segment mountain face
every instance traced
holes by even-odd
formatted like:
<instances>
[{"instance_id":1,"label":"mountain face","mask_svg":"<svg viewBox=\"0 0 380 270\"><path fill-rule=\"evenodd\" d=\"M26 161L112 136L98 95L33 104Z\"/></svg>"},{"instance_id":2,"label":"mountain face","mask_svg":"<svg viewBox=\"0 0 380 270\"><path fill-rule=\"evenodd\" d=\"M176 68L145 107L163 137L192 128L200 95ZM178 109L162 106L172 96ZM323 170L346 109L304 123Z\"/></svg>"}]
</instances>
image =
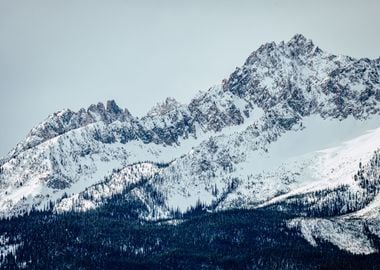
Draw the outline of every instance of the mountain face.
<instances>
[{"instance_id":1,"label":"mountain face","mask_svg":"<svg viewBox=\"0 0 380 270\"><path fill-rule=\"evenodd\" d=\"M232 209L268 208L291 213L297 217L289 221L288 226L297 230L312 246L323 240L354 253L372 253L376 251L368 236L368 231L380 237L379 225L380 189L378 164L380 143L380 59L356 59L325 52L303 36L297 35L287 42L265 44L249 56L245 63L219 84L199 94L187 104L182 104L171 98L157 105L141 118L135 117L127 110L119 108L114 101L108 101L106 105L100 103L75 112L67 109L55 113L30 131L26 138L18 144L0 164L0 212L2 216L22 215L34 209L48 209L58 214L72 211L83 212L103 206L111 197L121 194L140 206L137 212L140 219L153 220L178 218L199 207L210 212Z\"/></svg>"}]
</instances>

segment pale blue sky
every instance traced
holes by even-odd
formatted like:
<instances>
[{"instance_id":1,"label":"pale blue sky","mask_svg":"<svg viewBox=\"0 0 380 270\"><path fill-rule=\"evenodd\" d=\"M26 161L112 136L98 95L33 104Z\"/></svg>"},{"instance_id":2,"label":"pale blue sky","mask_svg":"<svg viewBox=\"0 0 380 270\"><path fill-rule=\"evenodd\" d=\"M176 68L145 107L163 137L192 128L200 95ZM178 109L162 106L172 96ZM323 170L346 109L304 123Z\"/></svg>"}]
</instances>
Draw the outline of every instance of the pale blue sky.
<instances>
[{"instance_id":1,"label":"pale blue sky","mask_svg":"<svg viewBox=\"0 0 380 270\"><path fill-rule=\"evenodd\" d=\"M297 33L301 33L310 38L323 49L336 53L360 57L376 58L380 56L380 1L350 1L346 0L304 1L266 0L260 1L230 0L169 1L147 0L130 1L68 0L0 0L0 156L4 155L35 125L44 119L48 114L63 108L77 109L108 99L115 99L120 106L126 107L135 115L141 115L157 102L170 95L182 102L187 102L197 92L218 83L243 62L247 56L265 42L287 40Z\"/></svg>"}]
</instances>

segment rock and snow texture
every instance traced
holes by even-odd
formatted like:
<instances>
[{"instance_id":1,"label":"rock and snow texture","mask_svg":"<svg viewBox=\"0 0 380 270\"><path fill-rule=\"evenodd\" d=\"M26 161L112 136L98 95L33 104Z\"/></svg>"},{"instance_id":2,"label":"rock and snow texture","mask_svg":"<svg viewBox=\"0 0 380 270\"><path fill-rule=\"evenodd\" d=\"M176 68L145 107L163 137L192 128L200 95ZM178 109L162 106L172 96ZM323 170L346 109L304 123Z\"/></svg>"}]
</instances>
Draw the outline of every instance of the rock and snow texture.
<instances>
[{"instance_id":1,"label":"rock and snow texture","mask_svg":"<svg viewBox=\"0 0 380 270\"><path fill-rule=\"evenodd\" d=\"M332 194L336 196L326 207L330 209L338 206L342 215L330 217L302 217L291 220L288 224L289 227L299 229L303 236L313 245L317 245L316 239L328 241L342 249L358 254L368 254L377 251L374 244L380 236L380 148L369 157L364 155L354 176L349 179L344 179L343 183L349 184L343 192ZM368 152L368 142L372 142L374 146L379 141L379 128L369 134L361 137L351 142L347 149L353 151L352 156L354 156L360 147L350 148L354 143L360 143L363 152ZM323 212L322 202L324 197L317 197L311 200L308 194L312 189L325 190L333 188L329 182L330 187L326 187L324 182L320 182L320 185L308 186L304 187L302 191L299 190L298 196L303 199L307 198L313 206L317 205L320 211ZM287 198L277 198L276 200L287 202ZM290 194L285 195L289 198Z\"/></svg>"},{"instance_id":2,"label":"rock and snow texture","mask_svg":"<svg viewBox=\"0 0 380 270\"><path fill-rule=\"evenodd\" d=\"M306 240L313 246L318 246L317 241L326 241L331 243L343 250L346 250L355 254L370 254L377 251L372 245L371 240L363 232L363 222L338 222L334 220L319 218L305 219L307 218L298 218L290 221L288 225L290 227L299 229Z\"/></svg>"},{"instance_id":3,"label":"rock and snow texture","mask_svg":"<svg viewBox=\"0 0 380 270\"><path fill-rule=\"evenodd\" d=\"M100 103L78 111L64 110L53 114L33 129L0 163L0 214L4 216L22 214L33 209L51 208L58 213L71 210L84 211L100 206L112 195L124 192L146 207L142 218L169 218L174 211L183 213L200 203L210 210L274 205L308 193L344 187L344 191L334 192L330 197L349 191L361 190L358 182L353 180L360 163L366 164L379 145L380 59L356 59L346 56L338 56L325 52L301 35L297 35L287 42L265 44L249 56L245 63L220 84L200 93L186 105L169 98L157 105L141 118L134 117L128 110L119 108L114 101ZM315 226L298 225L303 231L312 232ZM308 204L316 209L319 199L315 198ZM311 241L319 234L315 231L308 236ZM331 226L323 222L324 232Z\"/></svg>"}]
</instances>

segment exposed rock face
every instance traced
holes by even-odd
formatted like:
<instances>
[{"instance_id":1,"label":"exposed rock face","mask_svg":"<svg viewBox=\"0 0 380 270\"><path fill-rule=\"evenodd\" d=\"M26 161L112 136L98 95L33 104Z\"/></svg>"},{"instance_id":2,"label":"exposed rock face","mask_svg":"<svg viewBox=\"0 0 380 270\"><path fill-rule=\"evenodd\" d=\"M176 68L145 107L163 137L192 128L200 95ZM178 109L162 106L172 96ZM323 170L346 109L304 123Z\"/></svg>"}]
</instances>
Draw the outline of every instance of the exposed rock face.
<instances>
[{"instance_id":1,"label":"exposed rock face","mask_svg":"<svg viewBox=\"0 0 380 270\"><path fill-rule=\"evenodd\" d=\"M145 207L141 214L141 218L153 218L170 217L174 211L184 212L201 201L211 211L238 207L255 207L269 202L306 185L312 180L332 179L338 172L351 179L355 174L359 161L368 161L373 150L380 145L375 136L371 137L371 150L359 151L355 158L336 160L340 152L329 155L319 151L336 145L320 143L308 152L301 151L309 140L319 142L320 138L302 137L315 123L320 125L320 133L330 130L333 137L347 123L359 123L357 136L362 135L368 128L379 127L379 123L369 126L380 112L380 60L356 59L345 56L338 56L325 52L301 35L296 35L288 42L265 44L251 54L243 65L235 70L223 83L199 94L187 104L182 104L170 98L152 108L144 117L138 118L118 107L114 100L94 105L76 112L65 110L52 114L43 122L31 130L27 137L15 147L2 163L0 174L0 211L3 215L22 214L33 207L42 208L51 201L56 204L54 209L58 212L73 210L81 211L99 206L112 194L123 192L127 187L131 199L139 201ZM324 164L325 159L337 163L336 168L331 168ZM293 145L298 152L293 154L285 145ZM338 178L334 188L342 184ZM356 185L347 180L344 185ZM61 200L64 193L69 197Z\"/></svg>"},{"instance_id":2,"label":"exposed rock face","mask_svg":"<svg viewBox=\"0 0 380 270\"><path fill-rule=\"evenodd\" d=\"M100 102L96 105L92 105L87 109L82 109L77 112L73 112L69 108L52 114L44 121L30 131L26 138L15 147L9 154L10 157L16 156L22 152L38 145L48 140L56 137L75 129L87 126L87 125L101 121L107 123L111 123L117 120L122 121L127 121L131 114L126 110L121 110L113 100L107 102L107 107L105 107L103 103Z\"/></svg>"}]
</instances>

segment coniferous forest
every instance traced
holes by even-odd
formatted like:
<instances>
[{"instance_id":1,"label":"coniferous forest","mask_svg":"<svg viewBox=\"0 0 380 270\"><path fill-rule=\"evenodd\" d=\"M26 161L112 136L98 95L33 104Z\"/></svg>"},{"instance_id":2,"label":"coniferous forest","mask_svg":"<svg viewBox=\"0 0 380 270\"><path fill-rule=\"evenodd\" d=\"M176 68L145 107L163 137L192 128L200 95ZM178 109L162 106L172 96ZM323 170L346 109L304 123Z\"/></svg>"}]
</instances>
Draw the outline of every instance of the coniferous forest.
<instances>
[{"instance_id":1,"label":"coniferous forest","mask_svg":"<svg viewBox=\"0 0 380 270\"><path fill-rule=\"evenodd\" d=\"M312 246L295 230L287 228L286 223L292 215L267 209L259 210L234 210L215 213L208 213L199 207L187 214L185 218L173 221L141 221L136 210L139 206L125 200L120 200L121 196L115 196L99 209L83 213L70 212L65 214L56 215L48 211L33 211L29 215L0 221L0 234L6 235L8 246L18 246L13 251L1 254L2 269L286 269L380 269L380 255L352 255L335 247L328 243L319 242L317 247ZM373 241L380 248L380 240L373 236Z\"/></svg>"},{"instance_id":2,"label":"coniferous forest","mask_svg":"<svg viewBox=\"0 0 380 270\"><path fill-rule=\"evenodd\" d=\"M142 1L66 1L0 0L0 270L230 270L380 270L380 0L343 1L266 0L234 1L209 0L203 1L150 0Z\"/></svg>"}]
</instances>

